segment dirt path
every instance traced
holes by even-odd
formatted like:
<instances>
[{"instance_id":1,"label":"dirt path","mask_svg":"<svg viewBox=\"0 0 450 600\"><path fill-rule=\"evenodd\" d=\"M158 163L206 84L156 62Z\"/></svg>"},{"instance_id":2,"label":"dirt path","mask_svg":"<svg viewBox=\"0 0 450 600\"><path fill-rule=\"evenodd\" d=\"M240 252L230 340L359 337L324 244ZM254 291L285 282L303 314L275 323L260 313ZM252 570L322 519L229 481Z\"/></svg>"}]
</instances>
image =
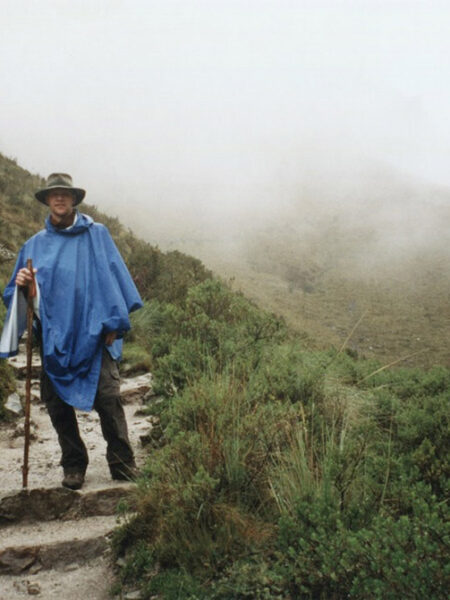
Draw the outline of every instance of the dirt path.
<instances>
[{"instance_id":1,"label":"dirt path","mask_svg":"<svg viewBox=\"0 0 450 600\"><path fill-rule=\"evenodd\" d=\"M29 456L28 490L22 491L23 435L23 415L0 427L0 600L14 600L34 595L46 600L69 598L73 600L104 600L108 598L113 579L108 552L108 536L117 524L116 509L118 501L134 487L132 483L111 481L105 457L106 445L102 436L97 413L77 413L81 435L87 446L90 461L84 486L81 491L72 491L61 487L62 470L59 464L60 452L58 442L45 407L40 402L38 380L32 385L31 427L32 439ZM144 453L140 439L151 430L151 420L141 414L142 397L151 388L150 374L123 381L121 387L131 442L135 451L138 465L142 463ZM24 368L22 352L18 358L10 360L21 378ZM24 381L18 380L18 394L23 397Z\"/></svg>"}]
</instances>

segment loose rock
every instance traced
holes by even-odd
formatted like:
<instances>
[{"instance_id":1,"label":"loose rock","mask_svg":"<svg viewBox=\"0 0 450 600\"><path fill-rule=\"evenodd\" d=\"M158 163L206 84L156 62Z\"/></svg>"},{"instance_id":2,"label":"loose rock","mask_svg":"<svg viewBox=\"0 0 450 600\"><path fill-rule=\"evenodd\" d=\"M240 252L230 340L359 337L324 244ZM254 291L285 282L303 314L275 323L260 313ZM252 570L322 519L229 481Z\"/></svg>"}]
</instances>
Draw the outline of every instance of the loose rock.
<instances>
[{"instance_id":1,"label":"loose rock","mask_svg":"<svg viewBox=\"0 0 450 600\"><path fill-rule=\"evenodd\" d=\"M18 438L24 438L24 423L18 423L15 427L11 433L10 437L13 439ZM38 427L32 420L30 423L30 440L34 442L37 438L37 431Z\"/></svg>"},{"instance_id":2,"label":"loose rock","mask_svg":"<svg viewBox=\"0 0 450 600\"><path fill-rule=\"evenodd\" d=\"M33 583L28 583L27 587L27 591L29 595L39 595L41 592L41 588L39 583L37 582L31 582Z\"/></svg>"},{"instance_id":3,"label":"loose rock","mask_svg":"<svg viewBox=\"0 0 450 600\"><path fill-rule=\"evenodd\" d=\"M9 573L18 574L30 567L36 561L39 548L24 548L22 549L7 549L0 554L0 573Z\"/></svg>"},{"instance_id":4,"label":"loose rock","mask_svg":"<svg viewBox=\"0 0 450 600\"><path fill-rule=\"evenodd\" d=\"M136 591L131 591L125 594L124 599L125 600L142 600L143 597L140 591L138 590L134 590Z\"/></svg>"},{"instance_id":5,"label":"loose rock","mask_svg":"<svg viewBox=\"0 0 450 600\"><path fill-rule=\"evenodd\" d=\"M19 416L23 414L23 409L19 395L16 391L8 397L6 402L3 407L8 411L15 416Z\"/></svg>"},{"instance_id":6,"label":"loose rock","mask_svg":"<svg viewBox=\"0 0 450 600\"><path fill-rule=\"evenodd\" d=\"M25 593L27 592L27 588L28 582L27 580L17 580L19 581L14 581L13 586L18 592Z\"/></svg>"}]
</instances>

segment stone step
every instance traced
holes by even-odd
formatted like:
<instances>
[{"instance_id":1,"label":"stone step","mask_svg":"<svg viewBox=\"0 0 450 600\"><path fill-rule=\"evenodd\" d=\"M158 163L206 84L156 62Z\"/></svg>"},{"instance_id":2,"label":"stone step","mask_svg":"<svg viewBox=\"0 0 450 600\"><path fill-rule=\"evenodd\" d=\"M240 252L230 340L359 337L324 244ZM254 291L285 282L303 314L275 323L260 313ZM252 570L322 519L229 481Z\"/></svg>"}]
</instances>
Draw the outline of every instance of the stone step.
<instances>
[{"instance_id":1,"label":"stone step","mask_svg":"<svg viewBox=\"0 0 450 600\"><path fill-rule=\"evenodd\" d=\"M15 356L8 359L8 362L15 371L18 378L25 378L26 376L27 359L26 358L26 350L23 346L19 346L19 353ZM33 352L32 359L32 378L34 379L40 377L41 366L41 362L40 358L39 353Z\"/></svg>"},{"instance_id":2,"label":"stone step","mask_svg":"<svg viewBox=\"0 0 450 600\"><path fill-rule=\"evenodd\" d=\"M5 526L13 523L43 521L52 521L56 519L74 519L95 516L109 516L117 514L117 507L119 502L126 499L129 506L132 502L131 490L132 492L134 485L127 482L122 482L115 486L101 489L73 491L63 487L51 488L41 488L30 490L22 490L0 497L0 534L3 539Z\"/></svg>"},{"instance_id":3,"label":"stone step","mask_svg":"<svg viewBox=\"0 0 450 600\"><path fill-rule=\"evenodd\" d=\"M43 569L53 569L73 563L83 564L105 552L108 547L108 537L117 525L117 518L112 516L95 516L78 520L58 521L18 525L14 524L1 530L0 557L0 575L15 575L29 571L34 572Z\"/></svg>"},{"instance_id":4,"label":"stone step","mask_svg":"<svg viewBox=\"0 0 450 600\"><path fill-rule=\"evenodd\" d=\"M33 595L44 600L111 600L111 591L114 581L108 558L103 556L91 559L88 563L82 564L72 563L53 569L40 572L39 566L30 568L28 572L16 575L0 575L0 600L23 600Z\"/></svg>"},{"instance_id":5,"label":"stone step","mask_svg":"<svg viewBox=\"0 0 450 600\"><path fill-rule=\"evenodd\" d=\"M127 404L132 403L142 403L144 397L152 388L152 377L151 373L146 373L144 374L127 378L125 377L121 378L121 383L120 390L122 401Z\"/></svg>"},{"instance_id":6,"label":"stone step","mask_svg":"<svg viewBox=\"0 0 450 600\"><path fill-rule=\"evenodd\" d=\"M31 441L29 452L28 489L35 489L60 487L63 476L63 469L59 466L60 450L57 436L52 426L46 407L42 405L36 406L32 405L31 410ZM99 417L96 411L88 413L77 411L77 418L81 436L87 448L89 456L89 464L86 474L86 480L82 491L114 487L120 487L122 483L112 481L106 458L106 443L102 435ZM24 449L23 430L23 416L12 423L0 423L0 496L17 492L22 484L22 469ZM143 463L148 452L141 444L141 438L149 433L153 425L152 418L141 415L135 416L143 406L139 404L126 404L124 407L126 415L130 440L139 466Z\"/></svg>"}]
</instances>

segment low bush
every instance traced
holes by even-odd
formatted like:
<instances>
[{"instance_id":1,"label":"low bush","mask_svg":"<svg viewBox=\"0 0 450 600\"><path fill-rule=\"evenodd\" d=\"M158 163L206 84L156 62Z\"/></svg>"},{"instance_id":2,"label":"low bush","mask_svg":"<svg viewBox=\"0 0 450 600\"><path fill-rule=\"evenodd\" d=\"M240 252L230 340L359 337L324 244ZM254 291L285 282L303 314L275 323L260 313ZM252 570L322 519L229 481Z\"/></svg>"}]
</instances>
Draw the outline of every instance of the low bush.
<instances>
[{"instance_id":1,"label":"low bush","mask_svg":"<svg viewBox=\"0 0 450 600\"><path fill-rule=\"evenodd\" d=\"M0 360L0 421L6 419L6 413L4 408L4 404L9 396L15 389L14 377L12 369L5 361Z\"/></svg>"},{"instance_id":2,"label":"low bush","mask_svg":"<svg viewBox=\"0 0 450 600\"><path fill-rule=\"evenodd\" d=\"M9 395L13 392L15 387L14 382L14 377L13 372L11 368L6 361L0 359L0 421L4 420L6 416L4 405ZM0 300L0 324L2 324L6 313L6 309Z\"/></svg>"},{"instance_id":3,"label":"low bush","mask_svg":"<svg viewBox=\"0 0 450 600\"><path fill-rule=\"evenodd\" d=\"M410 491L412 511L409 515L394 516L387 514L374 515L366 526L358 529L353 528L337 505L333 501L316 498L312 501L305 500L297 504L295 516L281 517L276 557L272 569L282 575L284 586L292 598L337 599L349 598L361 600L368 598L380 599L425 598L442 599L446 597L450 573L450 568L445 558L450 538L447 507L437 502L434 497L419 487Z\"/></svg>"},{"instance_id":4,"label":"low bush","mask_svg":"<svg viewBox=\"0 0 450 600\"><path fill-rule=\"evenodd\" d=\"M232 367L237 375L250 371L255 368L267 348L287 335L283 322L270 314L259 310L242 296L233 294L229 288L219 281L208 279L188 289L185 309L172 303L165 304L156 300L147 303L133 318L134 333L132 338L149 351L152 357L155 392L169 397L206 373L220 373Z\"/></svg>"},{"instance_id":5,"label":"low bush","mask_svg":"<svg viewBox=\"0 0 450 600\"><path fill-rule=\"evenodd\" d=\"M298 417L294 407L280 403L256 404L247 397L244 389L228 376L223 376L211 381L208 377L200 380L173 399L169 409L170 415L166 433L169 443L159 451L154 453L147 467L148 480L140 490L138 505L140 520L148 524L148 529L151 533L148 539L159 561L168 566L197 570L218 568L231 559L259 548L273 535L274 528L264 516L268 511L277 512L267 484L268 474L273 465L274 455L286 444L290 421L296 421Z\"/></svg>"}]
</instances>

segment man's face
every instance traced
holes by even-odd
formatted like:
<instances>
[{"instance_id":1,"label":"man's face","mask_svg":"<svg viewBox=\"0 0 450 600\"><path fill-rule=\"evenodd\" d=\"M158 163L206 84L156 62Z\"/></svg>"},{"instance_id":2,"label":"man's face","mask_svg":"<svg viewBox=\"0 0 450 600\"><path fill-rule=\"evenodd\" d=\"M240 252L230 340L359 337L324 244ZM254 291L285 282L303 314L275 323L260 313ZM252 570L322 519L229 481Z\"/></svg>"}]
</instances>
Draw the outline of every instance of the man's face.
<instances>
[{"instance_id":1,"label":"man's face","mask_svg":"<svg viewBox=\"0 0 450 600\"><path fill-rule=\"evenodd\" d=\"M55 219L60 220L65 218L71 215L73 211L74 198L73 193L69 190L61 188L57 188L47 193L46 202L49 207L51 214Z\"/></svg>"}]
</instances>

